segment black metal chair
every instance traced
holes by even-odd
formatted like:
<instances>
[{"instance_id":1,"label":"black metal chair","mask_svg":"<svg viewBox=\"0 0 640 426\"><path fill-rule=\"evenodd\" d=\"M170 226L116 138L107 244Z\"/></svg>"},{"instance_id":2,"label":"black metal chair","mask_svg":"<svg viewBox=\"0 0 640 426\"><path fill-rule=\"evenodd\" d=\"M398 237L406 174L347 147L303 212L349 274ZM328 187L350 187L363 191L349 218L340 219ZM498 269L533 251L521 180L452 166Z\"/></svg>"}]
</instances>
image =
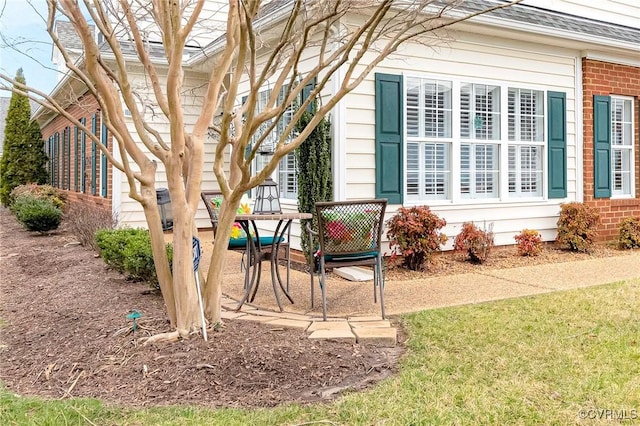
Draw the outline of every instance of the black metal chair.
<instances>
[{"instance_id":1,"label":"black metal chair","mask_svg":"<svg viewBox=\"0 0 640 426\"><path fill-rule=\"evenodd\" d=\"M209 215L212 226L214 239L217 231L219 217L218 216L218 210L219 208L217 202L223 199L223 194L219 191L201 191L201 196ZM228 250L238 251L243 253L243 257L242 264L244 264L244 254L246 251L247 242L246 238L239 238L230 240Z\"/></svg>"},{"instance_id":2,"label":"black metal chair","mask_svg":"<svg viewBox=\"0 0 640 426\"><path fill-rule=\"evenodd\" d=\"M385 319L384 300L384 278L383 259L381 243L385 212L387 203L387 199L376 199L372 200L364 200L333 202L319 202L315 204L318 226L317 232L306 226L312 242L316 236L319 244L319 252L315 253L310 253L310 260L316 256L323 307L323 319L326 320L326 269L348 266L372 266L374 275L374 302L377 302L377 292L379 292L382 318ZM311 284L311 304L314 305L314 263L310 266Z\"/></svg>"}]
</instances>

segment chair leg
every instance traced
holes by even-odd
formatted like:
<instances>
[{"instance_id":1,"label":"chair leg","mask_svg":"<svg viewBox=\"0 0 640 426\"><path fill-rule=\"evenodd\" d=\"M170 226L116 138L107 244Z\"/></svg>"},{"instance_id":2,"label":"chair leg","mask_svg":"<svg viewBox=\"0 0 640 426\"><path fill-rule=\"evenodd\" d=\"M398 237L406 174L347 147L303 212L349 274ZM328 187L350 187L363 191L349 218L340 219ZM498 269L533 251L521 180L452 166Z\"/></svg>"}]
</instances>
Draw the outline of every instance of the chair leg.
<instances>
[{"instance_id":1,"label":"chair leg","mask_svg":"<svg viewBox=\"0 0 640 426\"><path fill-rule=\"evenodd\" d=\"M310 274L310 283L311 303L311 307L313 310L314 306L314 273L312 268L311 267Z\"/></svg>"},{"instance_id":2,"label":"chair leg","mask_svg":"<svg viewBox=\"0 0 640 426\"><path fill-rule=\"evenodd\" d=\"M377 280L379 288L380 294L381 313L382 319L385 319L384 293L384 272L382 264L383 263L379 260L377 265L376 266L378 278Z\"/></svg>"},{"instance_id":3,"label":"chair leg","mask_svg":"<svg viewBox=\"0 0 640 426\"><path fill-rule=\"evenodd\" d=\"M326 276L325 272L324 259L321 258L320 262L321 278L319 279L322 296L323 316L323 320L325 321L327 320L326 309Z\"/></svg>"},{"instance_id":4,"label":"chair leg","mask_svg":"<svg viewBox=\"0 0 640 426\"><path fill-rule=\"evenodd\" d=\"M377 303L377 288L379 284L378 280L377 268L377 264L373 269L374 274L373 287L373 293L374 303Z\"/></svg>"}]
</instances>

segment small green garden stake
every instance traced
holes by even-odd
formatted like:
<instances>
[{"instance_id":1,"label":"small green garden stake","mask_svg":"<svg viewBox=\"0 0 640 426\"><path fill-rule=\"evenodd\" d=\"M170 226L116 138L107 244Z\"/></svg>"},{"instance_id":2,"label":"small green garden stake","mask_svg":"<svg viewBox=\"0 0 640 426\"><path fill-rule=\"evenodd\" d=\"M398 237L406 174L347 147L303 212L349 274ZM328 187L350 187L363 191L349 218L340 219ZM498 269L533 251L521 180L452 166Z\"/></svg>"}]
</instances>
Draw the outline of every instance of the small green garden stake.
<instances>
[{"instance_id":1,"label":"small green garden stake","mask_svg":"<svg viewBox=\"0 0 640 426\"><path fill-rule=\"evenodd\" d=\"M131 319L133 322L133 335L135 338L135 333L137 329L137 326L136 319L140 318L142 315L140 312L134 309L126 316L127 319Z\"/></svg>"}]
</instances>

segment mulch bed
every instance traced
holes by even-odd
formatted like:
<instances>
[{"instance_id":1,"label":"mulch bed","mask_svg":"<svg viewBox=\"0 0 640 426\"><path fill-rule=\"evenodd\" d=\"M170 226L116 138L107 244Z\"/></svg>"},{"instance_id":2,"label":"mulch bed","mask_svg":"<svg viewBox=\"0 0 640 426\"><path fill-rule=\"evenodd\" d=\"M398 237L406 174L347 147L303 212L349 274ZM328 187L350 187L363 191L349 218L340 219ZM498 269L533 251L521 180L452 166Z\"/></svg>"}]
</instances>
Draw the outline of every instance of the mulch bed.
<instances>
[{"instance_id":1,"label":"mulch bed","mask_svg":"<svg viewBox=\"0 0 640 426\"><path fill-rule=\"evenodd\" d=\"M198 336L188 340L143 346L136 342L138 337L169 331L161 297L142 284L129 282L116 272L109 270L95 253L74 243L74 238L63 229L45 236L23 230L6 208L0 208L0 319L2 330L0 341L0 381L14 393L54 398L90 397L121 406L194 405L214 407L268 407L290 402L309 402L333 398L343 389L362 389L397 372L397 363L404 350L401 343L396 349L328 341L310 341L305 332L238 320L227 321L221 331L209 331L209 343ZM135 336L127 316L134 308L142 313Z\"/></svg>"}]
</instances>

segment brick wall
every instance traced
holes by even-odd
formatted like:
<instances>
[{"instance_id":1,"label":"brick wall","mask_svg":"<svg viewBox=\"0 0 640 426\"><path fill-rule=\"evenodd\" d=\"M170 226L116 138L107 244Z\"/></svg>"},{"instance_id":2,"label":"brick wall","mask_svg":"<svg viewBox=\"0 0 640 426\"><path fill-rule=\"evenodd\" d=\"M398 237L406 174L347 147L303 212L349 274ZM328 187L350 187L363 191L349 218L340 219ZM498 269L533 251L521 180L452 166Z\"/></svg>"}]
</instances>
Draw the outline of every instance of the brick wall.
<instances>
[{"instance_id":1,"label":"brick wall","mask_svg":"<svg viewBox=\"0 0 640 426\"><path fill-rule=\"evenodd\" d=\"M80 170L82 162L82 149L81 145L82 131L78 128L78 137L79 143L78 152L76 157L75 125L62 116L57 116L42 129L42 135L45 142L45 149L51 136L59 133L59 143L57 167L53 170L53 174L50 178L56 177L56 187L65 191L69 202L91 203L111 211L112 189L112 171L108 162L106 167L107 179L107 197L102 197L101 192L101 179L102 175L101 152L96 148L94 159L95 163L95 195L92 189L92 140L87 136L85 142L85 164L84 173ZM101 139L101 124L98 103L92 96L84 96L68 107L66 111L74 117L86 119L86 127L91 131L92 115L97 114L96 131L97 137ZM69 155L63 155L64 136L67 131L69 135ZM109 134L108 145L112 153L112 138ZM76 172L79 172L76 189ZM50 162L56 160L56 158L50 158ZM84 179L84 192L82 185Z\"/></svg>"},{"instance_id":2,"label":"brick wall","mask_svg":"<svg viewBox=\"0 0 640 426\"><path fill-rule=\"evenodd\" d=\"M616 239L619 223L623 218L631 216L640 216L640 101L640 68L604 62L583 58L582 64L583 68L584 138L584 202L598 208L601 214L600 241ZM594 198L594 144L593 95L617 95L634 97L634 135L635 197L630 199L610 199Z\"/></svg>"}]
</instances>

